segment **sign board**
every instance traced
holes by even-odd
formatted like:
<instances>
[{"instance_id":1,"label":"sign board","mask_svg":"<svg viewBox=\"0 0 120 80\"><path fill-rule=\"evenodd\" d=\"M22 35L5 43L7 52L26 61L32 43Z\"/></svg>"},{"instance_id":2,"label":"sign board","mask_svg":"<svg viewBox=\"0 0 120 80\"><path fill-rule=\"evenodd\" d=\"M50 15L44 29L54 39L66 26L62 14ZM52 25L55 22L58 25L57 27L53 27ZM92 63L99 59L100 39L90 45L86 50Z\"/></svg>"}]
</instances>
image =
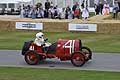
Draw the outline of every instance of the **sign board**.
<instances>
[{"instance_id":1,"label":"sign board","mask_svg":"<svg viewBox=\"0 0 120 80\"><path fill-rule=\"evenodd\" d=\"M69 25L68 30L71 31L97 31L97 24L75 24L69 23Z\"/></svg>"},{"instance_id":2,"label":"sign board","mask_svg":"<svg viewBox=\"0 0 120 80\"><path fill-rule=\"evenodd\" d=\"M16 29L20 29L33 30L43 30L43 23L37 23L25 22L16 22Z\"/></svg>"}]
</instances>

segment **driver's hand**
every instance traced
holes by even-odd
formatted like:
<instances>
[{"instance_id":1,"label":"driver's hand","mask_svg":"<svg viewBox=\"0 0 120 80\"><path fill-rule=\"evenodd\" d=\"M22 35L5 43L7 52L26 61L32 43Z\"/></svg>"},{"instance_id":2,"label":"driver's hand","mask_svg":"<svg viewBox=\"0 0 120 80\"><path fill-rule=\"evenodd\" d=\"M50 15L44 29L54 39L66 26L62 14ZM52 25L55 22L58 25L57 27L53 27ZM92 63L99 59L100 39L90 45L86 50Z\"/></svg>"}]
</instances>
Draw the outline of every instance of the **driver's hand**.
<instances>
[{"instance_id":1,"label":"driver's hand","mask_svg":"<svg viewBox=\"0 0 120 80\"><path fill-rule=\"evenodd\" d=\"M47 38L43 40L46 41L44 42L48 41L48 38Z\"/></svg>"},{"instance_id":2,"label":"driver's hand","mask_svg":"<svg viewBox=\"0 0 120 80\"><path fill-rule=\"evenodd\" d=\"M45 46L45 44L40 45L43 46Z\"/></svg>"}]
</instances>

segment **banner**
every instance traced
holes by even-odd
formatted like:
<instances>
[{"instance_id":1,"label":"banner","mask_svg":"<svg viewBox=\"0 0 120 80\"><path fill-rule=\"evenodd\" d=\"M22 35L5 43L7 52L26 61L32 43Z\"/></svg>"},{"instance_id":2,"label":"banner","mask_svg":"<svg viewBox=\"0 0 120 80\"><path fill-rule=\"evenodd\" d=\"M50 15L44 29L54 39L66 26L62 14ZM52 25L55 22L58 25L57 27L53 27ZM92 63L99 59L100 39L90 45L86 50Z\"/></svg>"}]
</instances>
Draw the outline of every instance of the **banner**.
<instances>
[{"instance_id":1,"label":"banner","mask_svg":"<svg viewBox=\"0 0 120 80\"><path fill-rule=\"evenodd\" d=\"M16 22L16 29L20 29L33 30L43 30L43 23L37 23L25 22Z\"/></svg>"},{"instance_id":2,"label":"banner","mask_svg":"<svg viewBox=\"0 0 120 80\"><path fill-rule=\"evenodd\" d=\"M75 24L69 23L69 25L68 30L71 31L97 31L97 24Z\"/></svg>"}]
</instances>

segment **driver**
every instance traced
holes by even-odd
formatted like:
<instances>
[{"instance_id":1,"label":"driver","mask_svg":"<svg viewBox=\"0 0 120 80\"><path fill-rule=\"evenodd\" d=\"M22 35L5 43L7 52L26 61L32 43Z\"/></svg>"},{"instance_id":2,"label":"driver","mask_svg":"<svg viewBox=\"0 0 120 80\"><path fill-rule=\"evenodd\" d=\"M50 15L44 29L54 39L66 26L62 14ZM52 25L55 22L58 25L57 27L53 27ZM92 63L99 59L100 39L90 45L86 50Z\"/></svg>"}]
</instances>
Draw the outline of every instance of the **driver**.
<instances>
[{"instance_id":1,"label":"driver","mask_svg":"<svg viewBox=\"0 0 120 80\"><path fill-rule=\"evenodd\" d=\"M44 39L44 34L42 32L38 32L36 35L36 38L34 42L37 46L43 46L45 49L46 51L46 47L47 48L52 44L48 42L47 41L46 43L47 39Z\"/></svg>"}]
</instances>

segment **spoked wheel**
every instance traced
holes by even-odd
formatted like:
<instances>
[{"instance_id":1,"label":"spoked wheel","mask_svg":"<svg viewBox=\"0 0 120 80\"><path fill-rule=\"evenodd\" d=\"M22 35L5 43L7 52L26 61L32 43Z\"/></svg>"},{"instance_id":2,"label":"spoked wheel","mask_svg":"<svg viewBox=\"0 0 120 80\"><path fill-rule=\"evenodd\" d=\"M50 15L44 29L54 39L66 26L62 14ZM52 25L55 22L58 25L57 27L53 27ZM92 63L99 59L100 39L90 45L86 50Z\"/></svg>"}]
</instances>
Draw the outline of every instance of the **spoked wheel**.
<instances>
[{"instance_id":1,"label":"spoked wheel","mask_svg":"<svg viewBox=\"0 0 120 80\"><path fill-rule=\"evenodd\" d=\"M26 64L35 65L39 63L39 55L34 51L30 50L26 52L25 57L25 61L28 63Z\"/></svg>"},{"instance_id":2,"label":"spoked wheel","mask_svg":"<svg viewBox=\"0 0 120 80\"><path fill-rule=\"evenodd\" d=\"M79 67L83 66L85 63L85 56L82 54L84 53L78 52L74 53L71 55L71 61L74 66Z\"/></svg>"},{"instance_id":3,"label":"spoked wheel","mask_svg":"<svg viewBox=\"0 0 120 80\"><path fill-rule=\"evenodd\" d=\"M87 47L83 47L81 48L83 53L84 55L85 53L85 60L88 61L90 59L92 59L92 51Z\"/></svg>"}]
</instances>

